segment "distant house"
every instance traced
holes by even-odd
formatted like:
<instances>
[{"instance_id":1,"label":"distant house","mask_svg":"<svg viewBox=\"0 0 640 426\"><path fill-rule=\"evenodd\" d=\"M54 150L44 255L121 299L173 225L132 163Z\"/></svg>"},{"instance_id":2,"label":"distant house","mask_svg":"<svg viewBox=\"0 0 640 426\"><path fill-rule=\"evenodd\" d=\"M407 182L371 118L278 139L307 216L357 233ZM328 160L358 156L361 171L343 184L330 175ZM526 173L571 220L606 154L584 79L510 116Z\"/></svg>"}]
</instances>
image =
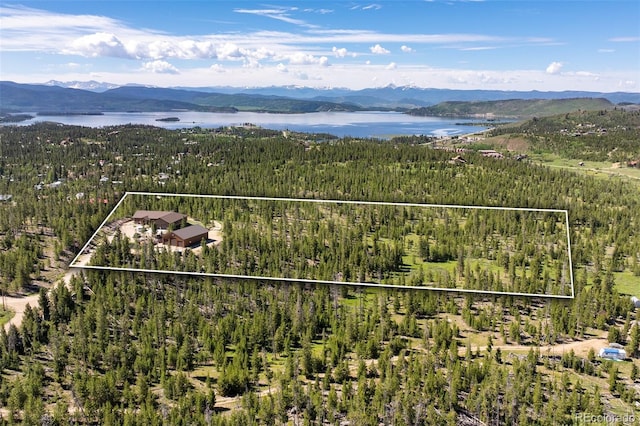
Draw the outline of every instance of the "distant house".
<instances>
[{"instance_id":1,"label":"distant house","mask_svg":"<svg viewBox=\"0 0 640 426\"><path fill-rule=\"evenodd\" d=\"M640 298L639 300L636 296L632 296L634 297L631 297L631 300L634 305L635 308L640 308Z\"/></svg>"},{"instance_id":2,"label":"distant house","mask_svg":"<svg viewBox=\"0 0 640 426\"><path fill-rule=\"evenodd\" d=\"M478 150L478 151L481 155L485 157L492 158L500 159L505 158L503 154L494 150Z\"/></svg>"},{"instance_id":3,"label":"distant house","mask_svg":"<svg viewBox=\"0 0 640 426\"><path fill-rule=\"evenodd\" d=\"M454 156L456 157L451 158L450 162L453 164L465 164L468 162L460 155Z\"/></svg>"},{"instance_id":4,"label":"distant house","mask_svg":"<svg viewBox=\"0 0 640 426\"><path fill-rule=\"evenodd\" d=\"M133 216L133 219L136 224L149 225L155 225L156 228L165 230L170 228L176 229L181 228L184 220L186 220L187 216L178 212L166 211L157 211L137 210Z\"/></svg>"},{"instance_id":5,"label":"distant house","mask_svg":"<svg viewBox=\"0 0 640 426\"><path fill-rule=\"evenodd\" d=\"M605 347L600 349L599 353L599 357L604 359L617 360L624 360L627 356L626 352L623 348L613 347Z\"/></svg>"},{"instance_id":6,"label":"distant house","mask_svg":"<svg viewBox=\"0 0 640 426\"><path fill-rule=\"evenodd\" d=\"M10 194L0 194L0 202L9 201L11 201L12 197L12 195Z\"/></svg>"},{"instance_id":7,"label":"distant house","mask_svg":"<svg viewBox=\"0 0 640 426\"><path fill-rule=\"evenodd\" d=\"M162 238L163 243L172 246L185 248L201 242L203 239L208 239L208 230L200 225L190 225L183 228L164 234Z\"/></svg>"}]
</instances>

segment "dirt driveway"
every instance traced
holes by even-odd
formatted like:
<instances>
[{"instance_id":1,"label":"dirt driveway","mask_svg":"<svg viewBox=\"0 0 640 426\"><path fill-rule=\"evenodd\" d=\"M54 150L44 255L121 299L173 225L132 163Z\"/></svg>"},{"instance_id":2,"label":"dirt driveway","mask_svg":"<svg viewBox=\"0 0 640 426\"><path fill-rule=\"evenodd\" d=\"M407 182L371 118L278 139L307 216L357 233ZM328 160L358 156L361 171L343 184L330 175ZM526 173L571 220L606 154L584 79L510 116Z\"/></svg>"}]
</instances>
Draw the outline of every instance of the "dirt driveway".
<instances>
[{"instance_id":1,"label":"dirt driveway","mask_svg":"<svg viewBox=\"0 0 640 426\"><path fill-rule=\"evenodd\" d=\"M13 311L14 315L3 327L8 331L12 324L19 328L21 324L27 304L33 308L38 306L39 293L24 296L20 296L16 297L8 296L2 300L7 308ZM65 285L69 286L72 276L79 272L75 269L70 269L64 276L62 280Z\"/></svg>"}]
</instances>

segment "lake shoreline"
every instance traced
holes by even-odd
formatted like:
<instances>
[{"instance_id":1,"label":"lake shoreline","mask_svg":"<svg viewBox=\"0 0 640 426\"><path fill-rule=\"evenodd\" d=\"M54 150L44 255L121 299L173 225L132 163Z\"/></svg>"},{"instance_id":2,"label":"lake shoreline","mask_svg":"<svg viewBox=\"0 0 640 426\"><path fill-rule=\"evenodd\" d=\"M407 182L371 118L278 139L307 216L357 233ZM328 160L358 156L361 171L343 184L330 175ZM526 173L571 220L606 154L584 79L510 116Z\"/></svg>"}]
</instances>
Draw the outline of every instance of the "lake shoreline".
<instances>
[{"instance_id":1,"label":"lake shoreline","mask_svg":"<svg viewBox=\"0 0 640 426\"><path fill-rule=\"evenodd\" d=\"M186 111L181 112L166 111L145 113L139 112L128 112L118 113L106 112L100 115L59 115L54 118L36 115L32 118L18 123L3 123L2 125L26 126L46 122L54 121L61 124L98 128L105 128L132 124L151 126L174 130L188 129L197 127L208 129L226 127L240 127L250 123L260 128L307 133L324 133L342 137L390 139L389 135L406 136L418 135L439 137L461 135L486 130L489 126L463 122L459 119L435 117L411 116L400 112L380 111L350 112L320 112L297 114L281 114L246 112L238 112L234 114ZM169 121L164 121L168 116L173 118ZM27 111L20 113L35 115Z\"/></svg>"}]
</instances>

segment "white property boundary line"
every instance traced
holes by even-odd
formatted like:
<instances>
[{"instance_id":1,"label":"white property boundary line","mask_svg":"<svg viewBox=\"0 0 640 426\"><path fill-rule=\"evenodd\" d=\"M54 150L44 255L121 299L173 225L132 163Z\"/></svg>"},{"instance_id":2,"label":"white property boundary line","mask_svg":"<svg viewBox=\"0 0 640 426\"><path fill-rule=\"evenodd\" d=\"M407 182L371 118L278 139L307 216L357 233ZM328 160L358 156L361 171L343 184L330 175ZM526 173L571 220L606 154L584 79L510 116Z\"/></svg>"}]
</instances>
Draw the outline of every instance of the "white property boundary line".
<instances>
[{"instance_id":1,"label":"white property boundary line","mask_svg":"<svg viewBox=\"0 0 640 426\"><path fill-rule=\"evenodd\" d=\"M556 209L520 208L489 206L473 206L411 203L340 200L329 200L290 198L212 195L169 193L139 192L126 192L68 266L75 268L98 270L153 273L205 277L210 277L290 282L318 284L328 284L372 287L394 289L424 290L494 295L499 296L515 296L536 297L554 299L574 299L575 295L568 210ZM571 295L554 295L513 292L503 292L483 290L418 286L395 285L391 284L365 283L276 277L178 271L171 271L135 268L124 268L87 265L76 265L78 260L128 195L200 198L245 200L296 202L336 204L375 205L407 207L429 207L467 209L546 212L557 213L564 213L567 233L569 272L571 284Z\"/></svg>"}]
</instances>

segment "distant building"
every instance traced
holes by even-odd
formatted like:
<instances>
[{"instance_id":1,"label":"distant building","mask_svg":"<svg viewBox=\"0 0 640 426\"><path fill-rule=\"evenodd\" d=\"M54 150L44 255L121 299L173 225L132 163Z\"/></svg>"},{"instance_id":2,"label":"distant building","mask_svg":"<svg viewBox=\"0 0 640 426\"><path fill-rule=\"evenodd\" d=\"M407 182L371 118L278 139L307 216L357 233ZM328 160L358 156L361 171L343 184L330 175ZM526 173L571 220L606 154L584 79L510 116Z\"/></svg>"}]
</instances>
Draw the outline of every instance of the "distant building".
<instances>
[{"instance_id":1,"label":"distant building","mask_svg":"<svg viewBox=\"0 0 640 426\"><path fill-rule=\"evenodd\" d=\"M631 300L634 305L635 308L640 308L640 298L639 300L636 296L632 296L634 297L631 297Z\"/></svg>"},{"instance_id":2,"label":"distant building","mask_svg":"<svg viewBox=\"0 0 640 426\"><path fill-rule=\"evenodd\" d=\"M186 215L176 212L166 211L157 211L137 210L133 216L133 219L136 224L153 225L158 229L167 229L171 226L174 230L180 228L187 217Z\"/></svg>"},{"instance_id":3,"label":"distant building","mask_svg":"<svg viewBox=\"0 0 640 426\"><path fill-rule=\"evenodd\" d=\"M12 195L10 194L0 194L0 202L9 201L11 201L12 197Z\"/></svg>"},{"instance_id":4,"label":"distant building","mask_svg":"<svg viewBox=\"0 0 640 426\"><path fill-rule=\"evenodd\" d=\"M503 154L494 150L478 150L478 153L485 157L492 158L500 159L505 158Z\"/></svg>"},{"instance_id":5,"label":"distant building","mask_svg":"<svg viewBox=\"0 0 640 426\"><path fill-rule=\"evenodd\" d=\"M162 238L163 243L172 246L185 248L201 242L203 239L208 239L208 230L200 225L189 225L184 228L164 234Z\"/></svg>"},{"instance_id":6,"label":"distant building","mask_svg":"<svg viewBox=\"0 0 640 426\"><path fill-rule=\"evenodd\" d=\"M455 164L465 164L468 162L460 155L454 156L456 157L451 158L450 163Z\"/></svg>"},{"instance_id":7,"label":"distant building","mask_svg":"<svg viewBox=\"0 0 640 426\"><path fill-rule=\"evenodd\" d=\"M609 347L601 348L599 352L599 357L604 359L617 360L623 360L627 358L627 355L625 350L621 348L615 347Z\"/></svg>"}]
</instances>

